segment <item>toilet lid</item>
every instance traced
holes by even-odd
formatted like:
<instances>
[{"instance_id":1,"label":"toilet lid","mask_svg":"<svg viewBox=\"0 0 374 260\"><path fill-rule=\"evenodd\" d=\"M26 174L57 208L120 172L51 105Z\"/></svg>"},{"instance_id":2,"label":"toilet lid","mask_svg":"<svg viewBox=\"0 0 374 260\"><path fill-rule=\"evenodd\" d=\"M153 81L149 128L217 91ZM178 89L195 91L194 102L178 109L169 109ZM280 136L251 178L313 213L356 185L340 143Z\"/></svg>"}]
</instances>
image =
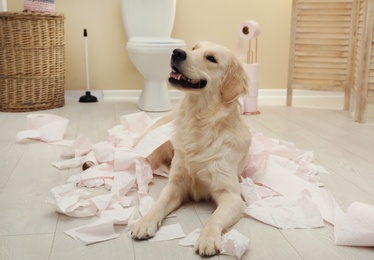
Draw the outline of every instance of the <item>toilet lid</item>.
<instances>
[{"instance_id":1,"label":"toilet lid","mask_svg":"<svg viewBox=\"0 0 374 260\"><path fill-rule=\"evenodd\" d=\"M170 38L166 37L133 37L126 43L129 45L134 45L139 47L142 46L147 46L151 45L153 46L157 45L166 46L164 45L171 46L184 46L185 44L183 40L179 39Z\"/></svg>"}]
</instances>

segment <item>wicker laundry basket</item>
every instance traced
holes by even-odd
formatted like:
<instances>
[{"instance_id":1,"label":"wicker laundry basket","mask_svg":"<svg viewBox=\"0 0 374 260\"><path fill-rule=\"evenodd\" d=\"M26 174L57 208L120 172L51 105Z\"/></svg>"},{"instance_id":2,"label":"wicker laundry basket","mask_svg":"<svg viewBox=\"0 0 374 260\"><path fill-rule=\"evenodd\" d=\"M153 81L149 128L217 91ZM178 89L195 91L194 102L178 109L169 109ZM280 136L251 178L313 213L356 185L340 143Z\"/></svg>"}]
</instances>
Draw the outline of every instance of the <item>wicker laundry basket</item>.
<instances>
[{"instance_id":1,"label":"wicker laundry basket","mask_svg":"<svg viewBox=\"0 0 374 260\"><path fill-rule=\"evenodd\" d=\"M0 14L0 111L15 112L32 111L50 109L64 106L65 70L65 48L64 25L64 15L55 13L32 13L28 12L16 13L4 12Z\"/></svg>"}]
</instances>

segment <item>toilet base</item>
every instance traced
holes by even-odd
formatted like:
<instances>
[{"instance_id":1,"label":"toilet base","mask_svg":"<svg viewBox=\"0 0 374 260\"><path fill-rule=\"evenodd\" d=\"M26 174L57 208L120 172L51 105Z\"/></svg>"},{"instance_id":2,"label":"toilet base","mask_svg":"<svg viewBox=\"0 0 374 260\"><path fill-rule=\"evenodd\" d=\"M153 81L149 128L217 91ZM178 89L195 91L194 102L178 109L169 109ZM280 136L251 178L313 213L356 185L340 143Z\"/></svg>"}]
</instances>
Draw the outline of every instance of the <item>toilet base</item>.
<instances>
[{"instance_id":1,"label":"toilet base","mask_svg":"<svg viewBox=\"0 0 374 260\"><path fill-rule=\"evenodd\" d=\"M165 112L171 110L171 104L167 86L166 80L156 80L145 80L145 83L139 99L138 106L139 109L148 112Z\"/></svg>"}]
</instances>

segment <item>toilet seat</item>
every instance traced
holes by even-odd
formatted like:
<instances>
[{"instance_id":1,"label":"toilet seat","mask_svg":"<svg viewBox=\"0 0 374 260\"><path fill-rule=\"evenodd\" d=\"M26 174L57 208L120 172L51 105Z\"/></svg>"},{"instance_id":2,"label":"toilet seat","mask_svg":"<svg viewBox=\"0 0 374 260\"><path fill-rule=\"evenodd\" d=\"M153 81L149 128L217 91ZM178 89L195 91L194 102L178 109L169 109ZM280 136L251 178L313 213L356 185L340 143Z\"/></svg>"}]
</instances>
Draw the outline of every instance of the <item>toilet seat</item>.
<instances>
[{"instance_id":1,"label":"toilet seat","mask_svg":"<svg viewBox=\"0 0 374 260\"><path fill-rule=\"evenodd\" d=\"M174 47L181 47L185 46L185 42L183 41L184 40L165 37L133 37L129 39L127 43L127 47L144 48L162 48L169 47L167 48Z\"/></svg>"}]
</instances>

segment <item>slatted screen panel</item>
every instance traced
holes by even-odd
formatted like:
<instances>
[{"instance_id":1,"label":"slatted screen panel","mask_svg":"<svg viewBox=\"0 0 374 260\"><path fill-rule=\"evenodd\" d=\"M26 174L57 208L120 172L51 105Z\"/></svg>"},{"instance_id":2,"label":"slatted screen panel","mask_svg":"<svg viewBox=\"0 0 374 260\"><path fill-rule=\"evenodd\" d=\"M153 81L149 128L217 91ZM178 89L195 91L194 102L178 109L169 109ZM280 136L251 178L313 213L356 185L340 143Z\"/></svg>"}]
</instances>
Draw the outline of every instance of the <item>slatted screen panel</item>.
<instances>
[{"instance_id":1,"label":"slatted screen panel","mask_svg":"<svg viewBox=\"0 0 374 260\"><path fill-rule=\"evenodd\" d=\"M359 0L356 45L356 47L354 77L354 83L352 86L352 92L355 103L355 120L361 123L366 122L366 107L367 103L374 103L374 0Z\"/></svg>"},{"instance_id":2,"label":"slatted screen panel","mask_svg":"<svg viewBox=\"0 0 374 260\"><path fill-rule=\"evenodd\" d=\"M353 76L348 73L353 67L354 61L354 42L352 39L356 23L357 16L355 12L357 4L357 0L293 0L290 47L289 72L288 78L287 105L292 105L292 90L297 89L320 90L333 90L342 91L346 93L345 109L348 109L350 96L350 84L353 80Z\"/></svg>"},{"instance_id":3,"label":"slatted screen panel","mask_svg":"<svg viewBox=\"0 0 374 260\"><path fill-rule=\"evenodd\" d=\"M363 45L362 41L364 33L364 20L365 8L366 0L359 0L358 11L357 33L356 40L356 47L355 62L354 79L354 83L352 86L352 91L354 96L356 96L359 90L360 79L361 77L362 67L363 65L361 61L363 53Z\"/></svg>"},{"instance_id":4,"label":"slatted screen panel","mask_svg":"<svg viewBox=\"0 0 374 260\"><path fill-rule=\"evenodd\" d=\"M369 94L370 102L373 103L374 103L374 29L373 27L372 36L371 53L370 58L371 62L370 63L369 82ZM373 15L372 14L372 19L374 19Z\"/></svg>"}]
</instances>

